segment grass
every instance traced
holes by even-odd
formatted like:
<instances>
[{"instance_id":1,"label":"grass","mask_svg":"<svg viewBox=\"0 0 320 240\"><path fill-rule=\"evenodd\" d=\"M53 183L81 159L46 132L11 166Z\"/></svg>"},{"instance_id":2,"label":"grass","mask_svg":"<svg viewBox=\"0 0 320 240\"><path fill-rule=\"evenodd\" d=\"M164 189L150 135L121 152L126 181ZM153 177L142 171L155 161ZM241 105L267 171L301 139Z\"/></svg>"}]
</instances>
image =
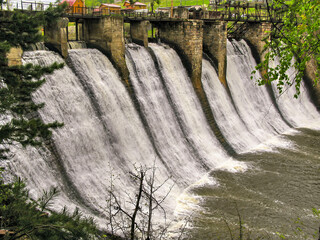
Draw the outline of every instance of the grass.
<instances>
[{"instance_id":1,"label":"grass","mask_svg":"<svg viewBox=\"0 0 320 240\"><path fill-rule=\"evenodd\" d=\"M173 0L173 6L181 6L179 5L186 6L203 5L209 6L209 0ZM171 0L162 0L159 5L156 4L155 8L160 7L170 7L171 5Z\"/></svg>"},{"instance_id":2,"label":"grass","mask_svg":"<svg viewBox=\"0 0 320 240\"><path fill-rule=\"evenodd\" d=\"M209 7L209 10L211 10L209 6L209 0L172 0L173 1L173 5L174 7L179 6L192 6L199 5L203 7ZM160 4L155 3L154 7L154 11L155 10L160 7L171 7L171 0L164 0L160 0ZM88 6L92 5L99 6L100 2L98 5L99 0L86 0L86 5ZM138 1L146 4L150 12L151 10L151 0L138 0ZM250 15L255 13L255 12L254 8L250 8L248 13L244 13L244 14L248 14ZM121 8L124 8L123 4L124 0L122 2L114 3L121 6ZM235 9L231 6L230 11L231 14L235 12ZM220 7L218 10L224 11L225 9L224 7ZM102 2L111 2L111 0L102 0ZM261 10L262 14L265 14L265 10ZM249 6L254 7L251 2ZM92 3L95 2L95 4Z\"/></svg>"},{"instance_id":3,"label":"grass","mask_svg":"<svg viewBox=\"0 0 320 240\"><path fill-rule=\"evenodd\" d=\"M210 1L208 0L173 0L173 6L181 6L179 5L186 6L192 6L199 5L208 7ZM158 8L159 7L170 7L171 5L171 0L160 0L160 4L155 4L154 9ZM150 7L151 3L150 5L151 0L140 0L138 1L144 3L149 7ZM254 7L255 4L249 2L250 6ZM115 3L122 6L124 4L122 3ZM242 1L241 3L243 4Z\"/></svg>"},{"instance_id":4,"label":"grass","mask_svg":"<svg viewBox=\"0 0 320 240\"><path fill-rule=\"evenodd\" d=\"M180 6L180 5L184 6L203 5L208 6L209 4L209 0L173 0L173 6ZM171 7L171 0L161 0L160 4L155 4L154 9L156 9L159 7ZM96 0L86 0L86 6L98 6L101 4ZM151 8L151 1L149 0L140 0L139 2L145 3L150 11ZM115 3L115 4L119 5L123 8L123 2Z\"/></svg>"}]
</instances>

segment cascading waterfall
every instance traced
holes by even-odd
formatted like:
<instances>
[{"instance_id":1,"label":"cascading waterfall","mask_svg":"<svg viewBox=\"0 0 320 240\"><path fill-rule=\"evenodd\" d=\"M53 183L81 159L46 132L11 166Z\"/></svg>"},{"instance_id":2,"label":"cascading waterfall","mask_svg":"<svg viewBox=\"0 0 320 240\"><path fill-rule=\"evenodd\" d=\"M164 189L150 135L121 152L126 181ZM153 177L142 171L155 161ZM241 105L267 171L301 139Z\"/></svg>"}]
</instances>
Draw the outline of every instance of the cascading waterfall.
<instances>
[{"instance_id":1,"label":"cascading waterfall","mask_svg":"<svg viewBox=\"0 0 320 240\"><path fill-rule=\"evenodd\" d=\"M14 156L10 161L10 166L15 175L22 177L26 181L32 197L37 198L41 197L42 191L48 191L52 187L57 187L60 191L59 198L54 201L54 205L52 206L54 209L59 211L62 207L67 205L71 210L75 208L79 204L71 198L68 195L67 189L64 188L61 173L58 169L55 163L54 157L48 149L44 147L37 149L33 147L28 147L22 151L18 148L12 149ZM86 213L85 209L79 208Z\"/></svg>"},{"instance_id":2,"label":"cascading waterfall","mask_svg":"<svg viewBox=\"0 0 320 240\"><path fill-rule=\"evenodd\" d=\"M286 86L281 95L278 90L275 81L272 84L273 91L275 94L277 103L282 113L287 120L295 127L306 127L310 128L319 129L319 126L317 120L319 120L319 113L314 105L311 101L303 81L301 85L299 98L293 98L296 90L294 86ZM287 73L293 83L295 73L294 69L290 68Z\"/></svg>"},{"instance_id":3,"label":"cascading waterfall","mask_svg":"<svg viewBox=\"0 0 320 240\"><path fill-rule=\"evenodd\" d=\"M43 50L47 50L46 46L45 46L44 42L38 42L34 44L30 44L29 47L29 49L32 51Z\"/></svg>"},{"instance_id":4,"label":"cascading waterfall","mask_svg":"<svg viewBox=\"0 0 320 240\"><path fill-rule=\"evenodd\" d=\"M199 160L193 152L188 147L187 139L185 139L181 130L177 119L171 107L162 84L151 57L145 48L136 46L133 48L128 47L128 51L131 57L127 57L127 64L130 72L130 76L137 95L138 100L142 106L142 110L148 121L151 127L152 135L163 159L166 159L172 168L172 172L179 181L183 181L190 184L200 178L206 172L204 167L202 167ZM196 169L203 169L199 171L193 171ZM131 58L133 62L129 60Z\"/></svg>"},{"instance_id":5,"label":"cascading waterfall","mask_svg":"<svg viewBox=\"0 0 320 240\"><path fill-rule=\"evenodd\" d=\"M169 178L161 192L164 196L174 183L174 187L164 205L172 215L174 208L182 207L175 200L188 202L186 194L195 195L193 188L206 189L203 199L215 189L223 189L226 185L221 186L216 182L214 172L240 177L250 164L229 157L210 128L186 70L176 52L167 46L160 44L149 44L149 49L133 44L128 44L126 55L126 61L130 74L130 81L133 87L133 96L129 94L119 75L106 56L94 49L70 49L66 67L46 77L46 82L33 96L36 103L45 102L45 107L38 112L44 122L60 121L64 123L64 127L53 131L52 141L41 148L14 149L14 156L11 162L12 171L26 180L32 195L36 197L44 190L53 185L61 189L62 193L55 203L54 208L59 209L66 205L72 208L79 206L81 211L88 215L95 216L100 226L105 228L105 217L107 192L110 187L111 176L116 176L112 183L114 191L118 194L125 192L134 194L135 187L128 173L138 166L152 167L154 162L157 168L156 177L157 184L161 184ZM270 95L265 87L258 87L255 83L258 74L251 80L251 72L256 64L248 46L244 41L228 41L227 90L220 82L214 69L208 60L203 59L202 83L215 119L223 135L240 156L246 152L253 154L258 150L265 150L266 146L288 149L292 148L291 140L278 134L289 132L290 128L287 122L296 127L312 127L316 129L319 122L319 114L307 96L307 92L303 91L300 99L296 100L290 96L292 89L287 90L288 94L279 96L274 88L277 105L275 107ZM24 53L24 62L43 65L64 61L56 54L45 50ZM147 122L151 134L149 136L141 117ZM232 194L222 194L221 199ZM136 109L134 101L141 107ZM198 181L205 176L206 181ZM243 192L248 191L245 184Z\"/></svg>"},{"instance_id":6,"label":"cascading waterfall","mask_svg":"<svg viewBox=\"0 0 320 240\"><path fill-rule=\"evenodd\" d=\"M82 150L87 157L92 157L85 150L85 146L79 146L78 142L84 139L90 139L90 136L83 136L86 132L78 133L83 125L88 125L92 127L91 133L94 133L94 119L84 116L90 116L92 112L84 94L76 80L76 78L67 66L62 69L58 70L52 75L46 77L47 81L33 96L36 103L45 102L46 107L39 112L40 116L44 122L58 121L64 122L65 126L63 130L54 131L53 139L54 145L54 150L49 146L38 149L30 147L23 151L19 150L14 151L14 157L11 163L11 168L15 174L26 180L28 185L34 198L42 194L42 190L47 190L54 185L62 191L59 197L55 202L54 208L58 210L66 206L73 209L77 206L86 214L91 214L97 208L85 203L85 193L79 198L81 187L80 189L77 180L81 184L87 184L86 172L79 173L82 167L89 167L89 164L85 164L81 163L81 155L76 154ZM25 52L23 62L28 63L47 65L56 62L62 62L62 59L52 52L42 51ZM88 163L90 159L85 157ZM90 145L89 141L86 145ZM90 197L94 195L89 194Z\"/></svg>"},{"instance_id":7,"label":"cascading waterfall","mask_svg":"<svg viewBox=\"0 0 320 240\"><path fill-rule=\"evenodd\" d=\"M258 87L256 82L260 76L259 72L253 75L253 79L250 79L251 73L256 65L256 63L249 47L244 40L238 41L233 40L232 42L228 41L227 44L227 57L228 61L227 68L227 80L231 95L235 104L235 107L241 118L245 123L250 133L256 137L261 142L265 144L268 140L270 145L273 145L270 140L289 129L289 127L275 107L265 86ZM289 143L281 139L281 141L275 141L277 147L280 143L284 148Z\"/></svg>"},{"instance_id":8,"label":"cascading waterfall","mask_svg":"<svg viewBox=\"0 0 320 240\"><path fill-rule=\"evenodd\" d=\"M187 139L198 152L201 157L210 168L216 169L220 168L233 171L235 167L239 167L239 163L234 161L228 157L226 153L212 132L208 124L196 94L194 90L190 79L178 55L173 49L163 46L155 44L150 44L151 49L154 51L159 65L160 72L161 72L166 86L173 102L173 108L175 108L176 114L182 123Z\"/></svg>"},{"instance_id":9,"label":"cascading waterfall","mask_svg":"<svg viewBox=\"0 0 320 240\"><path fill-rule=\"evenodd\" d=\"M260 77L259 72L254 75L254 79L250 80L251 72L256 64L249 48L244 41L228 42L228 61L227 70L228 86L231 92L231 97L220 82L213 66L207 60L203 60L203 68L202 81L216 119L224 135L238 153L249 151L256 148L258 144L267 142L266 140L286 131L288 127L277 111L265 87L256 86L256 79ZM282 98L277 97L281 112L285 119L296 127L313 119L318 119L319 115L313 104L309 101L307 93L303 92L298 100L299 104L294 104L293 93L294 89L292 87ZM274 88L274 94L278 95L278 91ZM293 109L291 105L296 105L297 107ZM277 140L276 147L280 143Z\"/></svg>"},{"instance_id":10,"label":"cascading waterfall","mask_svg":"<svg viewBox=\"0 0 320 240\"><path fill-rule=\"evenodd\" d=\"M46 106L41 110L40 115L45 122L56 120L64 123L64 127L55 131L53 136L53 140L64 166L64 173L72 183L75 189L92 212L106 212L106 196L111 183L111 176L115 176L112 183L116 192L126 188L126 192L134 193L134 185L130 178L128 172L134 170L134 166L138 167L140 165L152 168L153 160L157 166L158 175L156 177L156 182L164 182L169 175L167 171L158 161L141 123L138 118L132 103L117 73L107 58L96 50L83 49L79 50L71 50L69 60L74 70L75 74L66 66L61 70L57 70L53 75L47 76L45 85L34 94L35 102L45 102ZM26 54L24 58L26 62L32 62L36 64L46 65L61 60L58 56L49 52L31 52ZM173 184L171 179L163 191L168 191L169 187ZM174 206L174 201L167 207ZM178 190L174 188L173 193Z\"/></svg>"},{"instance_id":11,"label":"cascading waterfall","mask_svg":"<svg viewBox=\"0 0 320 240\"><path fill-rule=\"evenodd\" d=\"M247 127L238 114L228 94L226 89L220 81L214 68L209 61L204 59L202 63L202 82L210 103L210 106L219 125L223 134L232 145L233 147L238 153L247 151L255 147L260 143L258 139L250 132L249 132Z\"/></svg>"},{"instance_id":12,"label":"cascading waterfall","mask_svg":"<svg viewBox=\"0 0 320 240\"><path fill-rule=\"evenodd\" d=\"M86 44L86 42L82 41L68 41L68 45L69 49L83 49L87 47Z\"/></svg>"},{"instance_id":13,"label":"cascading waterfall","mask_svg":"<svg viewBox=\"0 0 320 240\"><path fill-rule=\"evenodd\" d=\"M157 157L155 152L141 122L130 98L116 71L109 60L101 53L97 50L82 49L69 51L71 64L76 74L79 78L87 94L90 98L96 112L98 118L102 124L104 129L104 133L108 138L109 144L115 155L113 158L102 159L104 162L109 160L112 167L116 166L118 168L117 172L125 182L130 185L130 180L128 176L128 172L133 170L133 166L140 164L147 167L152 167L154 160L156 163L158 173L156 177L158 182L164 182L170 174L170 170L165 167ZM165 187L164 192L169 190ZM165 159L169 163L170 159ZM169 181L168 186L172 185Z\"/></svg>"},{"instance_id":14,"label":"cascading waterfall","mask_svg":"<svg viewBox=\"0 0 320 240\"><path fill-rule=\"evenodd\" d=\"M230 239L229 229L236 235L239 230L237 213L241 215L241 219L245 222L252 238L276 238L276 232L282 233L290 239L306 239L303 234L293 235L296 226L294 222L298 217L307 227L301 231L307 236L311 236L318 228L318 219L312 215L311 207L318 206L319 193L318 188L319 179L317 171L319 164L319 132L310 130L300 129L293 130L289 128L288 123L296 127L305 127L309 129L319 129L320 114L311 102L307 92L302 85L301 98L293 99L295 88L290 88L283 95L279 96L276 86L272 85L277 105L272 101L272 96L265 87L258 87L255 83L258 75L251 80L251 72L256 64L247 45L244 41L233 41L228 43L227 82L230 94L223 87L209 62L204 59L202 81L210 102L211 108L223 134L237 151L243 153L236 158L245 161L250 167L247 172L238 174L223 173L214 171L210 173L221 185L214 189L209 186L196 187L194 191L202 197L201 209L195 212L194 225L189 231L188 239ZM228 229L225 222L228 221Z\"/></svg>"},{"instance_id":15,"label":"cascading waterfall","mask_svg":"<svg viewBox=\"0 0 320 240\"><path fill-rule=\"evenodd\" d=\"M107 137L103 134L104 130L102 124L97 119L96 114L92 106L89 98L85 93L77 78L67 66L62 70L58 70L52 75L46 77L47 81L44 86L37 91L34 95L35 102L45 102L46 106L39 112L44 122L50 122L56 120L64 123L63 129L59 129L54 132L53 139L55 145L64 165L65 173L72 182L85 201L91 203L95 208L104 207L98 204L103 201L97 200L102 192L106 192L105 182L107 182L108 168L105 164L98 159L110 159L115 158L114 154L110 148ZM35 63L33 64L47 65L56 61L61 61L61 59L51 53L43 52L32 52L29 57L26 53L25 61ZM96 172L95 176L90 176L89 172Z\"/></svg>"}]
</instances>

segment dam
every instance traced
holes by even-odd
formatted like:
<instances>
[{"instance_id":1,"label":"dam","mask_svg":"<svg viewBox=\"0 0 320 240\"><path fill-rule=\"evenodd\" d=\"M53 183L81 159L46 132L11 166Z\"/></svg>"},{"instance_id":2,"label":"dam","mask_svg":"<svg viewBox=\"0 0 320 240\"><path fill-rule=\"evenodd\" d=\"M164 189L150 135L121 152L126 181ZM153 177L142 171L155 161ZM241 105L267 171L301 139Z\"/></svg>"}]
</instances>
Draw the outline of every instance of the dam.
<instances>
[{"instance_id":1,"label":"dam","mask_svg":"<svg viewBox=\"0 0 320 240\"><path fill-rule=\"evenodd\" d=\"M168 218L173 221L168 228L167 239L176 239L185 223L184 239L214 239L230 237L225 222L234 230L238 227L238 210L248 230L255 236L267 235L275 239L277 231L291 236L293 223L298 216L310 227L306 231L311 232L318 227L317 219L311 216L313 207L318 207L319 192L318 185L320 126L319 102L315 101L318 92L304 84L299 99L293 99L295 89L291 88L279 95L275 86L257 86L258 72L250 79L252 71L257 63L256 54L261 54L263 34L268 27L266 23L252 23L242 40L227 39L227 30L225 21L210 23L200 20L189 20L157 23L160 42L149 42L146 36L146 21L137 21L131 24L133 43L125 44L123 28L124 19L108 16L102 19L83 21L83 40L89 48L70 49L65 28L69 20L64 18L47 32L46 46L55 51L41 50L24 52L21 62L48 65L54 62L65 62L65 67L46 77L46 82L34 95L34 101L38 103L45 102L45 107L38 112L44 122L58 121L64 123L64 127L54 131L52 138L41 148L14 149L14 156L9 165L13 174L25 179L31 194L35 197L40 196L43 190L56 186L62 191L52 207L57 211L66 206L72 209L77 207L87 216L93 216L102 229L108 229L108 191L112 188L116 195L126 201L135 195L136 186L128 174L140 166L147 168L155 167L156 185L164 184L157 194L160 199L169 193L163 204ZM160 211L154 213L160 224L165 224L165 218Z\"/></svg>"}]
</instances>

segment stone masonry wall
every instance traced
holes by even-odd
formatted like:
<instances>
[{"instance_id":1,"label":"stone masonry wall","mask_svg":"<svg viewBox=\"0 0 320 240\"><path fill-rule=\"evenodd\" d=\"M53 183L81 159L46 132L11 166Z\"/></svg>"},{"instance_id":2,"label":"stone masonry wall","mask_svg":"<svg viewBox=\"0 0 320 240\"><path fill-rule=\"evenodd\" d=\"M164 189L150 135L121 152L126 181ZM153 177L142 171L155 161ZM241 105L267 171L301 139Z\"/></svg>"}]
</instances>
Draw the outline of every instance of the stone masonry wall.
<instances>
[{"instance_id":1,"label":"stone masonry wall","mask_svg":"<svg viewBox=\"0 0 320 240\"><path fill-rule=\"evenodd\" d=\"M159 25L159 36L162 41L167 43L171 45L177 51L183 62L187 70L190 77L195 88L201 88L202 59L202 55L203 47L202 48L203 36L202 21L194 20L186 20L188 21L174 22L164 22Z\"/></svg>"},{"instance_id":2,"label":"stone masonry wall","mask_svg":"<svg viewBox=\"0 0 320 240\"><path fill-rule=\"evenodd\" d=\"M263 40L264 38L268 36L268 31L270 31L271 27L271 23L250 23L244 36L244 40L245 39L248 41L255 47L259 54L262 61L264 55L263 51L265 43Z\"/></svg>"},{"instance_id":3,"label":"stone masonry wall","mask_svg":"<svg viewBox=\"0 0 320 240\"><path fill-rule=\"evenodd\" d=\"M307 63L307 66L305 76L305 82L307 85L311 93L311 97L315 104L318 110L320 110L320 83L319 81L317 85L314 85L314 79L316 79L317 64L315 60L313 59Z\"/></svg>"},{"instance_id":4,"label":"stone masonry wall","mask_svg":"<svg viewBox=\"0 0 320 240\"><path fill-rule=\"evenodd\" d=\"M187 21L175 22L167 22L159 24L158 28L161 41L165 42L172 46L177 51L185 66L191 79L194 88L209 125L212 130L221 144L232 156L236 153L231 146L226 140L222 134L217 123L216 122L214 117L207 97L202 86L201 80L202 66L203 42L203 22L196 20L185 20Z\"/></svg>"},{"instance_id":5,"label":"stone masonry wall","mask_svg":"<svg viewBox=\"0 0 320 240\"><path fill-rule=\"evenodd\" d=\"M8 66L11 66L22 65L22 58L23 50L19 47L17 48L11 48L8 54L7 55L8 62Z\"/></svg>"},{"instance_id":6,"label":"stone masonry wall","mask_svg":"<svg viewBox=\"0 0 320 240\"><path fill-rule=\"evenodd\" d=\"M188 19L189 17L189 10L187 8L178 6L178 7L173 9L173 17L175 18Z\"/></svg>"},{"instance_id":7,"label":"stone masonry wall","mask_svg":"<svg viewBox=\"0 0 320 240\"><path fill-rule=\"evenodd\" d=\"M128 84L129 72L126 65L125 58L125 46L123 24L123 18L114 16L107 16L100 19L86 19L84 23L84 37L89 47L90 44L99 49L107 55L116 68L120 73L122 79Z\"/></svg>"},{"instance_id":8,"label":"stone masonry wall","mask_svg":"<svg viewBox=\"0 0 320 240\"><path fill-rule=\"evenodd\" d=\"M270 23L264 23L256 24L258 23L254 24L249 25L249 31L247 31L244 38L249 41L250 44L253 45L258 52L258 53L261 60L262 62L265 54L263 51L264 45L263 37L264 38L268 35L267 31L270 31L271 25ZM316 66L314 61L312 59L307 65L305 81L311 93L311 96L316 105L319 110L320 108L320 85L314 86L313 85L313 79L315 79L315 70ZM264 74L263 71L262 74Z\"/></svg>"},{"instance_id":9,"label":"stone masonry wall","mask_svg":"<svg viewBox=\"0 0 320 240\"><path fill-rule=\"evenodd\" d=\"M253 51L253 55L257 62L258 63L264 61L264 57L266 53L265 51L264 53L264 47L265 43L263 39L268 36L268 31L272 30L271 29L271 23L250 23L245 34L243 38L251 45L255 51ZM266 70L260 70L261 75L264 76L266 75Z\"/></svg>"},{"instance_id":10,"label":"stone masonry wall","mask_svg":"<svg viewBox=\"0 0 320 240\"><path fill-rule=\"evenodd\" d=\"M218 75L221 82L226 86L226 76L227 54L226 48L227 40L227 28L225 22L206 22L203 26L203 44L204 52L208 54L210 58L212 58L218 68Z\"/></svg>"},{"instance_id":11,"label":"stone masonry wall","mask_svg":"<svg viewBox=\"0 0 320 240\"><path fill-rule=\"evenodd\" d=\"M134 42L145 47L148 47L148 27L150 23L147 21L137 21L135 22L131 22L130 27L130 34L133 42Z\"/></svg>"},{"instance_id":12,"label":"stone masonry wall","mask_svg":"<svg viewBox=\"0 0 320 240\"><path fill-rule=\"evenodd\" d=\"M69 22L68 18L60 18L57 22L56 24L49 26L45 26L45 36L46 34L45 43L46 43L50 45L60 52L65 59L68 55L67 31L66 28L67 27Z\"/></svg>"}]
</instances>

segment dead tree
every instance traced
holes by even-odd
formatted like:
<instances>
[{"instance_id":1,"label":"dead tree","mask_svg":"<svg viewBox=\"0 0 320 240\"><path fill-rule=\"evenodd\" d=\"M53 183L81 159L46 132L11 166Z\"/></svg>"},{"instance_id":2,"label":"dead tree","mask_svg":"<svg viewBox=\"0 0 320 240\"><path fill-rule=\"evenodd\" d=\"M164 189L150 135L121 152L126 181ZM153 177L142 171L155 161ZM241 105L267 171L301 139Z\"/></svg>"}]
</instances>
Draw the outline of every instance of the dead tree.
<instances>
[{"instance_id":1,"label":"dead tree","mask_svg":"<svg viewBox=\"0 0 320 240\"><path fill-rule=\"evenodd\" d=\"M132 213L124 207L124 203L120 201L120 197L116 196L112 188L109 191L109 203L108 205L109 209L107 214L109 215L111 227L113 233L115 227L121 230L123 235L131 240L135 240L137 228L140 233L141 233L142 239L150 240L154 238L153 229L153 220L152 215L156 209L160 208L164 216L164 220L166 220L166 211L162 205L174 186L172 184L165 195L159 198L154 194L167 183L170 178L169 176L168 178L158 186L155 185L155 180L156 169L155 165L151 168L143 167L135 168L135 172L129 172L130 176L133 182L137 184L137 191L134 198L130 197L130 193L126 195L130 200L129 204L133 205ZM129 226L123 225L125 222L129 222ZM123 219L120 222L115 219L117 218ZM141 219L142 223L137 222ZM114 210L112 212L111 206Z\"/></svg>"}]
</instances>

